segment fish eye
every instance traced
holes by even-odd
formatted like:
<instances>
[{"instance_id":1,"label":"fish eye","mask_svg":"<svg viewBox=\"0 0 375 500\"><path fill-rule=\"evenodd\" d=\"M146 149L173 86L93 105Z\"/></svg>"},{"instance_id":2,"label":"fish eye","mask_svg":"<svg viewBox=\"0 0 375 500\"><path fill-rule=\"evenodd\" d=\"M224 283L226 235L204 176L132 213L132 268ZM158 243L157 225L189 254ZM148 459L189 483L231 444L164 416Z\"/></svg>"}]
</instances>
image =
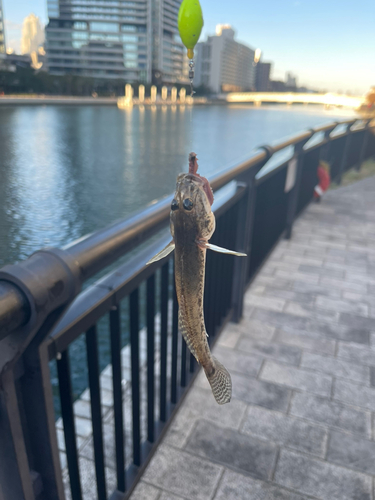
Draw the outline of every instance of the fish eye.
<instances>
[{"instance_id":1,"label":"fish eye","mask_svg":"<svg viewBox=\"0 0 375 500\"><path fill-rule=\"evenodd\" d=\"M192 210L193 206L193 203L191 199L188 198L183 201L183 205L184 209L189 211Z\"/></svg>"},{"instance_id":2,"label":"fish eye","mask_svg":"<svg viewBox=\"0 0 375 500\"><path fill-rule=\"evenodd\" d=\"M178 210L179 206L177 200L175 199L173 199L171 205L171 210L173 211Z\"/></svg>"}]
</instances>

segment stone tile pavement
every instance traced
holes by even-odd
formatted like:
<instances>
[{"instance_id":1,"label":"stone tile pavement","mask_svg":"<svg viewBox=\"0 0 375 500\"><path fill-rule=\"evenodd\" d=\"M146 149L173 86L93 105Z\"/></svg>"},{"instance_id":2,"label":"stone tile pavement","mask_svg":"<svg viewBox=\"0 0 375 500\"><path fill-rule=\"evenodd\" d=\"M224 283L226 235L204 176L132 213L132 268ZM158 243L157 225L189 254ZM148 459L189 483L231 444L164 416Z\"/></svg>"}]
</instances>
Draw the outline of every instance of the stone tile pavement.
<instances>
[{"instance_id":1,"label":"stone tile pavement","mask_svg":"<svg viewBox=\"0 0 375 500\"><path fill-rule=\"evenodd\" d=\"M130 500L300 500L307 499L334 500L374 500L375 458L375 177L327 193L321 204L312 204L295 224L292 240L280 242L246 294L244 316L241 323L228 325L215 346L215 354L231 371L233 382L233 399L229 405L217 406L201 372Z\"/></svg>"}]
</instances>

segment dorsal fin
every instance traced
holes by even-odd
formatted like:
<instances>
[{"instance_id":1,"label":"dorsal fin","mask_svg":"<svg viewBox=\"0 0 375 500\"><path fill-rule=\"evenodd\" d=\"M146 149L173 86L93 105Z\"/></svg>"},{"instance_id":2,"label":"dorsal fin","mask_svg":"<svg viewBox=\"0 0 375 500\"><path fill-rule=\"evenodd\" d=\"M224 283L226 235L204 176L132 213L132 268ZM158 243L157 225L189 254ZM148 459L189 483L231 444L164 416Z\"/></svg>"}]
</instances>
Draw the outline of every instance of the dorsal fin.
<instances>
[{"instance_id":1,"label":"dorsal fin","mask_svg":"<svg viewBox=\"0 0 375 500\"><path fill-rule=\"evenodd\" d=\"M209 201L210 205L212 205L214 200L213 192L208 180L197 173L198 169L197 157L196 153L192 152L189 155L189 173L198 177L204 182L204 184L203 188L206 194Z\"/></svg>"}]
</instances>

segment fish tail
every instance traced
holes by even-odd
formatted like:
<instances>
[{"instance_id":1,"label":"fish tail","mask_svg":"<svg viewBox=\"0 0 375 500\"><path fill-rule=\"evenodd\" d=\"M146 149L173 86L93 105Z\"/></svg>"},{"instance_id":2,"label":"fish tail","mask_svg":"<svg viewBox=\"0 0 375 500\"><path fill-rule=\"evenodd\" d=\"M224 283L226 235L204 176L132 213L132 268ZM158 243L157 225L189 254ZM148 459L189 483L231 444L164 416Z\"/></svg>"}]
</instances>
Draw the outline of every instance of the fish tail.
<instances>
[{"instance_id":1,"label":"fish tail","mask_svg":"<svg viewBox=\"0 0 375 500\"><path fill-rule=\"evenodd\" d=\"M214 396L217 403L221 405L225 404L230 402L231 398L232 390L232 386L231 377L229 373L226 369L217 359L213 357L213 370L209 371L205 369L205 373L212 390Z\"/></svg>"}]
</instances>

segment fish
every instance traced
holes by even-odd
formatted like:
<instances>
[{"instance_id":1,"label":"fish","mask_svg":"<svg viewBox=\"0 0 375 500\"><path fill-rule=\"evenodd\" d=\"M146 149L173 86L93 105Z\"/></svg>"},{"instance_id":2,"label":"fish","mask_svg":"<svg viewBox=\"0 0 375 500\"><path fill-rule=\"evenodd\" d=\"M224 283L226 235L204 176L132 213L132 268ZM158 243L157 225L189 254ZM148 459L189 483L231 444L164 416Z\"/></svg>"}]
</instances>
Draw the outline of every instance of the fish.
<instances>
[{"instance_id":1,"label":"fish","mask_svg":"<svg viewBox=\"0 0 375 500\"><path fill-rule=\"evenodd\" d=\"M227 370L212 354L209 347L204 319L203 306L206 253L208 249L222 253L239 256L247 256L245 254L222 248L208 242L215 230L215 217L211 209L214 199L212 190L208 180L197 173L198 167L197 156L194 152L189 154L189 173L182 173L178 175L174 197L171 204L170 225L172 240L167 246L150 260L147 265L164 258L174 251L175 255L175 277L176 291L179 308L178 319L179 329L189 349L203 369L209 383L216 402L220 405L230 402L232 393L232 383L230 374Z\"/></svg>"}]
</instances>

